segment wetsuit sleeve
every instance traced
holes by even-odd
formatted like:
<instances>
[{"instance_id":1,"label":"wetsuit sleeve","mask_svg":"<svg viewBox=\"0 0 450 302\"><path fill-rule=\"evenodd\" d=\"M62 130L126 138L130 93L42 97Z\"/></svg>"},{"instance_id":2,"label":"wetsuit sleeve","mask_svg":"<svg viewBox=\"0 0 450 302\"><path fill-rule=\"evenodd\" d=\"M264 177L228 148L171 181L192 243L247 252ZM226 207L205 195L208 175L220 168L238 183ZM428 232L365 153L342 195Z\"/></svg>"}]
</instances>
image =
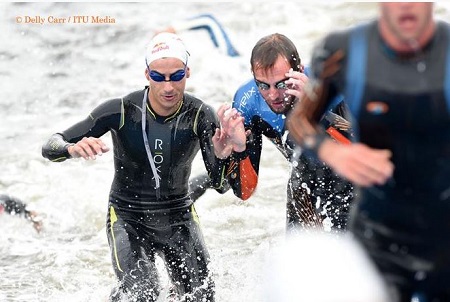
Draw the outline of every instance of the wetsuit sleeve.
<instances>
[{"instance_id":1,"label":"wetsuit sleeve","mask_svg":"<svg viewBox=\"0 0 450 302\"><path fill-rule=\"evenodd\" d=\"M215 156L212 138L216 130L219 126L219 121L217 116L212 107L205 104L203 104L201 109L199 109L195 120L194 130L199 137L201 153L210 181L211 187L220 193L225 193L228 189L225 174L229 159L220 159Z\"/></svg>"},{"instance_id":2,"label":"wetsuit sleeve","mask_svg":"<svg viewBox=\"0 0 450 302\"><path fill-rule=\"evenodd\" d=\"M334 140L339 143L344 144L349 144L353 141L354 137L352 126L350 122L349 110L346 103L343 101L342 96L338 96L339 101L337 105L333 107L324 114L319 124L324 128L326 133Z\"/></svg>"},{"instance_id":3,"label":"wetsuit sleeve","mask_svg":"<svg viewBox=\"0 0 450 302\"><path fill-rule=\"evenodd\" d=\"M204 174L201 174L191 178L189 180L190 195L192 200L195 201L199 198L205 193L207 189L213 188L211 184L211 181L207 173Z\"/></svg>"},{"instance_id":4,"label":"wetsuit sleeve","mask_svg":"<svg viewBox=\"0 0 450 302\"><path fill-rule=\"evenodd\" d=\"M71 158L71 157L68 151L69 146L73 145L73 143L68 143L60 133L57 133L52 135L42 147L42 156L54 162L59 162Z\"/></svg>"},{"instance_id":5,"label":"wetsuit sleeve","mask_svg":"<svg viewBox=\"0 0 450 302\"><path fill-rule=\"evenodd\" d=\"M262 134L253 132L247 139L245 152L238 153L234 152L231 157L229 166L227 172L227 177L230 185L235 195L243 200L248 200L254 192L257 186L260 160L262 145Z\"/></svg>"},{"instance_id":6,"label":"wetsuit sleeve","mask_svg":"<svg viewBox=\"0 0 450 302\"><path fill-rule=\"evenodd\" d=\"M227 178L232 189L233 189L234 195L244 200L246 200L251 197L257 187L260 159L262 147L262 134L252 121L250 109L251 105L246 101L248 101L244 96L243 90L239 89L235 94L232 106L240 112L245 119L246 130L251 130L251 135L247 137L246 150L240 153L233 152L227 172Z\"/></svg>"},{"instance_id":7,"label":"wetsuit sleeve","mask_svg":"<svg viewBox=\"0 0 450 302\"><path fill-rule=\"evenodd\" d=\"M67 150L69 146L79 141L84 137L100 137L108 131L112 129L119 129L123 121L124 110L123 99L113 99L102 104L93 110L88 117L60 133L53 134L46 143L42 147L42 156L55 162L60 162L70 158L70 156Z\"/></svg>"}]
</instances>

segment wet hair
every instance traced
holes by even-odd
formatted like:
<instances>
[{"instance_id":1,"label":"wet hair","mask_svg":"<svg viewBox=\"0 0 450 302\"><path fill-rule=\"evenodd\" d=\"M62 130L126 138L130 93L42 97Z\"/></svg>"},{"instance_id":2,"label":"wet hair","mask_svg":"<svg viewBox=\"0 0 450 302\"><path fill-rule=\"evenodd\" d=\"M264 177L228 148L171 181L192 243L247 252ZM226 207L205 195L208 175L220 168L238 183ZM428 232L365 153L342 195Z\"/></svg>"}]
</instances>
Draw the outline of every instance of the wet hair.
<instances>
[{"instance_id":1,"label":"wet hair","mask_svg":"<svg viewBox=\"0 0 450 302\"><path fill-rule=\"evenodd\" d=\"M268 70L274 66L277 59L279 55L287 59L291 67L295 71L299 71L301 66L301 60L296 47L290 39L283 35L278 33L273 34L269 35L262 38L257 42L252 51L251 56L250 62L251 66L251 70L259 69Z\"/></svg>"}]
</instances>

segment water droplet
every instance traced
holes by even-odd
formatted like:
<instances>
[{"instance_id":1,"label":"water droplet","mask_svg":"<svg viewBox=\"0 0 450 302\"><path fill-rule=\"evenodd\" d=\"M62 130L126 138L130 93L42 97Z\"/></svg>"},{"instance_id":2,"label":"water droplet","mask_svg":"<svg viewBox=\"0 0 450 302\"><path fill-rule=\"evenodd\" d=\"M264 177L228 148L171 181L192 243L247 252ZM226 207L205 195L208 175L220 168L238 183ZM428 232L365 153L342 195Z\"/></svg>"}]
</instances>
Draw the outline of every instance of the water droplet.
<instances>
[{"instance_id":1,"label":"water droplet","mask_svg":"<svg viewBox=\"0 0 450 302\"><path fill-rule=\"evenodd\" d=\"M371 239L369 238L373 237L373 231L370 229L366 229L364 232L364 237Z\"/></svg>"},{"instance_id":2,"label":"water droplet","mask_svg":"<svg viewBox=\"0 0 450 302\"><path fill-rule=\"evenodd\" d=\"M395 253L399 251L399 246L396 244L391 244L389 247L389 249L390 251Z\"/></svg>"},{"instance_id":3,"label":"water droplet","mask_svg":"<svg viewBox=\"0 0 450 302\"><path fill-rule=\"evenodd\" d=\"M420 281L425 279L427 276L426 272L422 271L418 271L414 274L416 275L414 276L416 280Z\"/></svg>"},{"instance_id":4,"label":"water droplet","mask_svg":"<svg viewBox=\"0 0 450 302\"><path fill-rule=\"evenodd\" d=\"M425 72L426 68L426 63L423 61L421 61L417 63L417 68L418 72L422 73Z\"/></svg>"}]
</instances>

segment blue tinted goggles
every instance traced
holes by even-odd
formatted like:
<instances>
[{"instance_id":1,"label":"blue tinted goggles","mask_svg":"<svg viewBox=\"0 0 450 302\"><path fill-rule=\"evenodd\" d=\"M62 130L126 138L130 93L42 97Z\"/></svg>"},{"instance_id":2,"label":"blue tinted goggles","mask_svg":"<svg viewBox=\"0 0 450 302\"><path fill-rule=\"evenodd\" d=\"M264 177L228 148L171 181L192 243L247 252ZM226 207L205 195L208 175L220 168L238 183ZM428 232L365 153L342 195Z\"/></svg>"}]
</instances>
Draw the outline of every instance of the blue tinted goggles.
<instances>
[{"instance_id":1,"label":"blue tinted goggles","mask_svg":"<svg viewBox=\"0 0 450 302\"><path fill-rule=\"evenodd\" d=\"M166 75L165 75L153 70L150 70L148 63L147 65L147 61L146 59L146 64L149 76L153 81L158 82L172 82L170 81L176 82L180 81L185 77L186 73L187 64L186 64L184 69L177 70L177 71L169 75L169 79L167 81L166 79Z\"/></svg>"}]
</instances>

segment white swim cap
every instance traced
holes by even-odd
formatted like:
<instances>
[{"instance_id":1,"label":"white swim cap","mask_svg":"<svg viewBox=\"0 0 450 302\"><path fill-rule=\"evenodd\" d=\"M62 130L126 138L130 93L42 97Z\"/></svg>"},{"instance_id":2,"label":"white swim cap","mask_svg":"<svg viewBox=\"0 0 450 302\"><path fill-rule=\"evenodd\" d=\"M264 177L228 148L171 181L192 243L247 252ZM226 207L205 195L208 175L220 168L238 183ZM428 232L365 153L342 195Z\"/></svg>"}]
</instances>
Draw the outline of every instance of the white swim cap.
<instances>
[{"instance_id":1,"label":"white swim cap","mask_svg":"<svg viewBox=\"0 0 450 302\"><path fill-rule=\"evenodd\" d=\"M186 66L189 54L183 42L176 34L167 32L162 32L153 37L147 48L146 53L146 59L148 64L158 59L165 58L176 58L182 61Z\"/></svg>"}]
</instances>

